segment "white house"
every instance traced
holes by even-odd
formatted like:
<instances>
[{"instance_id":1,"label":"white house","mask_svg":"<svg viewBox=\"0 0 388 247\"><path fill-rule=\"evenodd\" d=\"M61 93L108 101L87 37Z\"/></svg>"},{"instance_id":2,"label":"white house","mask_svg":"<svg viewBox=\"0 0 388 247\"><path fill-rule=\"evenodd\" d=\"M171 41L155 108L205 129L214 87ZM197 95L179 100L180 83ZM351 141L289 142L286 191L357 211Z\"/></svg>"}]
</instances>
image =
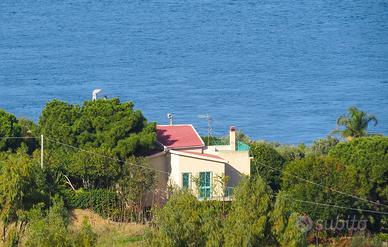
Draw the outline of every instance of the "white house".
<instances>
[{"instance_id":1,"label":"white house","mask_svg":"<svg viewBox=\"0 0 388 247\"><path fill-rule=\"evenodd\" d=\"M243 174L250 175L250 164L249 147L241 143L236 140L236 129L232 126L229 131L230 139L229 145L206 146L192 125L188 124L180 125L157 125L157 141L163 151L157 153L149 156L150 163L153 168L157 170L157 180L155 193L153 193L153 200L162 203L167 199L167 191L169 187L183 188L191 190L200 199L207 198L209 199L230 198L233 189L239 182ZM229 178L227 184L220 182L225 177Z\"/></svg>"}]
</instances>

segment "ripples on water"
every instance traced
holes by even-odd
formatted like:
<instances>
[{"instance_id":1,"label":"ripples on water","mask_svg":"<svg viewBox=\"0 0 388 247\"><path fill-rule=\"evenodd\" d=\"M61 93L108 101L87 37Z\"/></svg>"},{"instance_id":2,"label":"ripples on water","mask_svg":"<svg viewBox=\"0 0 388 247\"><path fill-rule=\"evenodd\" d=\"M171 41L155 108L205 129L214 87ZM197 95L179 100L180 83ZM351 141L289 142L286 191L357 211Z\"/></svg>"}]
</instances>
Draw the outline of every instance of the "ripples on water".
<instances>
[{"instance_id":1,"label":"ripples on water","mask_svg":"<svg viewBox=\"0 0 388 247\"><path fill-rule=\"evenodd\" d=\"M0 6L0 107L17 115L37 119L46 101L57 98L74 103L79 103L90 98L91 90L100 86L109 97L119 96L123 100L133 100L151 121L167 122L166 112L174 113L176 121L194 123L202 133L206 134L206 121L197 118L198 114L210 113L214 119L214 129L217 134L226 134L227 126L233 124L254 138L289 143L309 142L330 132L335 126L336 117L343 113L348 106L355 105L378 116L380 123L373 131L388 134L388 4L384 1L153 1L135 1L125 2L68 0L58 3L46 0L23 4L8 0L2 0Z\"/></svg>"}]
</instances>

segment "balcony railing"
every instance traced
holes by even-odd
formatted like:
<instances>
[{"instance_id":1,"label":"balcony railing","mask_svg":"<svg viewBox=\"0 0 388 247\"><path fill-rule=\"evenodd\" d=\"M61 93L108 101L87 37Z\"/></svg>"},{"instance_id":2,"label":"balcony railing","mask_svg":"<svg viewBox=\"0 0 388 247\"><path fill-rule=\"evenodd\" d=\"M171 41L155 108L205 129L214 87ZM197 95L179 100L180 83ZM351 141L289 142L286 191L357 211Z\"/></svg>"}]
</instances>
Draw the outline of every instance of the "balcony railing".
<instances>
[{"instance_id":1,"label":"balcony railing","mask_svg":"<svg viewBox=\"0 0 388 247\"><path fill-rule=\"evenodd\" d=\"M211 146L215 146L220 149L223 150L228 150L229 148L229 143L226 142L222 140L217 140L212 142ZM248 151L250 150L250 146L247 144L241 141L237 141L236 150L237 151ZM226 148L223 148L224 147Z\"/></svg>"},{"instance_id":2,"label":"balcony railing","mask_svg":"<svg viewBox=\"0 0 388 247\"><path fill-rule=\"evenodd\" d=\"M232 200L233 197L234 187L227 187L223 195L213 195L213 193L209 196L211 197L206 197L199 195L198 194L198 199L202 201L203 200L224 200L224 199L228 201Z\"/></svg>"}]
</instances>

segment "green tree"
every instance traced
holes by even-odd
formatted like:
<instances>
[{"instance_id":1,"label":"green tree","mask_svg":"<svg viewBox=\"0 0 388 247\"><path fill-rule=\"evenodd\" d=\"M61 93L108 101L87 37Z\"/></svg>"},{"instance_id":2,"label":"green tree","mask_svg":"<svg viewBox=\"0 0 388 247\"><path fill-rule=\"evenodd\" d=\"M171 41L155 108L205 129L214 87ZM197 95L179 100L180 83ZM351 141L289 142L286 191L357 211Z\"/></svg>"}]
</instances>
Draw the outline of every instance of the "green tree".
<instances>
[{"instance_id":1,"label":"green tree","mask_svg":"<svg viewBox=\"0 0 388 247\"><path fill-rule=\"evenodd\" d=\"M17 154L9 153L4 153L0 155L0 215L3 226L3 239L5 239L6 228L12 223L19 220L18 214L23 211L29 210L34 204L44 200L41 189L37 183L39 181L38 174L40 174L38 163L32 159L21 150Z\"/></svg>"},{"instance_id":2,"label":"green tree","mask_svg":"<svg viewBox=\"0 0 388 247\"><path fill-rule=\"evenodd\" d=\"M86 150L87 152L80 151L72 156L72 161L68 165L67 170L71 178L73 178L73 181L81 180L81 186L85 189L104 188L113 186L117 180L120 172L120 167L119 162L109 157L114 156L111 151L101 148L89 148Z\"/></svg>"},{"instance_id":3,"label":"green tree","mask_svg":"<svg viewBox=\"0 0 388 247\"><path fill-rule=\"evenodd\" d=\"M343 138L351 139L357 137L367 136L368 134L367 130L370 123L373 122L376 127L377 123L377 118L373 115L365 113L367 112L362 111L356 107L353 106L348 109L348 114L340 116L337 120L337 124L338 128L332 132L339 133ZM340 129L341 126L344 129Z\"/></svg>"},{"instance_id":4,"label":"green tree","mask_svg":"<svg viewBox=\"0 0 388 247\"><path fill-rule=\"evenodd\" d=\"M319 156L328 155L329 151L336 146L339 142L339 140L338 139L331 136L328 136L328 137L316 140L314 142L311 148L313 154Z\"/></svg>"},{"instance_id":5,"label":"green tree","mask_svg":"<svg viewBox=\"0 0 388 247\"><path fill-rule=\"evenodd\" d=\"M292 211L291 207L289 207L289 201L282 195L286 194L281 191L277 194L274 210L271 213L271 229L273 234L278 242L282 246L289 247L300 247L307 246L306 235L303 229L298 228L297 222L298 218L302 216L301 214Z\"/></svg>"},{"instance_id":6,"label":"green tree","mask_svg":"<svg viewBox=\"0 0 388 247\"><path fill-rule=\"evenodd\" d=\"M303 201L310 201L319 203L334 204L340 206L347 207L353 204L354 198L334 191L340 191L349 194L355 193L355 173L353 169L344 165L338 160L334 158L325 156L317 157L312 156L301 160L296 160L286 165L282 177L282 190L287 197L294 200L289 200L289 206L294 212L298 212L308 216L315 221L320 219L324 221L334 219L338 216L343 216L347 213L352 213L341 209L330 207L318 207L315 205L302 202Z\"/></svg>"},{"instance_id":7,"label":"green tree","mask_svg":"<svg viewBox=\"0 0 388 247\"><path fill-rule=\"evenodd\" d=\"M21 139L23 142L27 147L28 154L32 154L40 145L37 137L40 135L38 131L38 127L33 121L23 118L18 118L18 123L21 128L21 136L26 138Z\"/></svg>"},{"instance_id":8,"label":"green tree","mask_svg":"<svg viewBox=\"0 0 388 247\"><path fill-rule=\"evenodd\" d=\"M354 141L340 143L328 153L331 156L339 159L344 163L353 168L356 169L358 175L357 180L361 186L360 191L361 195L365 196L375 201L379 201L382 203L388 203L388 151L388 137L380 136L375 136L371 137L365 137L353 140Z\"/></svg>"},{"instance_id":9,"label":"green tree","mask_svg":"<svg viewBox=\"0 0 388 247\"><path fill-rule=\"evenodd\" d=\"M282 156L286 163L294 160L303 159L306 155L306 146L303 144L301 144L297 146L289 145L280 145L276 147L275 148L276 151Z\"/></svg>"},{"instance_id":10,"label":"green tree","mask_svg":"<svg viewBox=\"0 0 388 247\"><path fill-rule=\"evenodd\" d=\"M224 237L223 233L225 208L222 202L215 201L204 201L202 207L202 214L201 212L203 222L201 230L206 237L206 241L205 246L208 247L219 247L224 245Z\"/></svg>"},{"instance_id":11,"label":"green tree","mask_svg":"<svg viewBox=\"0 0 388 247\"><path fill-rule=\"evenodd\" d=\"M127 159L125 163L122 164L122 168L121 175L117 183L117 187L119 196L124 203L129 208L139 221L142 219L141 213L145 202L147 193L150 192L153 187L155 180L155 172L150 166L146 158L132 157Z\"/></svg>"},{"instance_id":12,"label":"green tree","mask_svg":"<svg viewBox=\"0 0 388 247\"><path fill-rule=\"evenodd\" d=\"M0 109L0 151L15 150L19 147L21 143L21 139L6 139L3 137L21 137L22 131L22 129L18 122L17 118L13 115L8 113L3 110Z\"/></svg>"},{"instance_id":13,"label":"green tree","mask_svg":"<svg viewBox=\"0 0 388 247\"><path fill-rule=\"evenodd\" d=\"M382 136L372 136L370 137L364 137L355 139L349 142L340 143L333 148L329 153L329 155L340 160L349 167L356 170L357 177L353 180L357 181L357 189L356 193L361 197L369 199L371 201L387 205L388 203L388 137ZM369 221L372 225L371 227L376 230L383 226L383 222L385 222L385 227L388 227L388 221L387 217L378 217L378 215L374 215ZM367 204L360 202L357 206L365 207L379 211L386 211L388 207Z\"/></svg>"},{"instance_id":14,"label":"green tree","mask_svg":"<svg viewBox=\"0 0 388 247\"><path fill-rule=\"evenodd\" d=\"M86 101L82 106L72 105L56 100L48 103L43 111L39 121L39 128L42 134L57 141L83 148L99 148L110 149L119 159L124 159L133 155L144 155L152 148L156 140L155 123L148 123L147 121L139 110L133 110L134 106L132 102L121 103L118 99L102 100Z\"/></svg>"},{"instance_id":15,"label":"green tree","mask_svg":"<svg viewBox=\"0 0 388 247\"><path fill-rule=\"evenodd\" d=\"M279 190L280 186L280 170L282 170L285 162L284 158L272 147L270 145L263 143L251 143L251 154L253 157L251 164L251 173L253 177L258 176L262 177L270 186L274 191ZM272 167L273 169L269 168Z\"/></svg>"},{"instance_id":16,"label":"green tree","mask_svg":"<svg viewBox=\"0 0 388 247\"><path fill-rule=\"evenodd\" d=\"M174 193L164 207L156 212L153 223L154 227L148 235L147 240L147 244L150 246L180 247L181 246L205 246L206 242L206 235L201 230L203 223L201 212L201 203L189 191L179 191Z\"/></svg>"},{"instance_id":17,"label":"green tree","mask_svg":"<svg viewBox=\"0 0 388 247\"><path fill-rule=\"evenodd\" d=\"M272 191L261 177L258 176L250 179L247 177L243 178L239 185L234 192L235 197L228 215L225 221L224 235L225 237L225 246L265 246L269 245L270 237L270 233L269 216L271 208L271 195Z\"/></svg>"}]
</instances>

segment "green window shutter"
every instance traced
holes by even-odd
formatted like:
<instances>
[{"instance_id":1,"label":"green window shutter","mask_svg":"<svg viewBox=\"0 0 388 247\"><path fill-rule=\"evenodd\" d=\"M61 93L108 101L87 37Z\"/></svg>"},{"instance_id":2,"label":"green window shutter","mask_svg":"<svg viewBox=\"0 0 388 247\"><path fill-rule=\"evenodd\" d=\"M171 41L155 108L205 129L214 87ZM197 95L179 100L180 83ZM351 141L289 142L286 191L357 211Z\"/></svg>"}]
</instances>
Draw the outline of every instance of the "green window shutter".
<instances>
[{"instance_id":1,"label":"green window shutter","mask_svg":"<svg viewBox=\"0 0 388 247\"><path fill-rule=\"evenodd\" d=\"M201 198L207 198L211 197L211 182L212 176L211 172L201 172L199 174L200 184L199 193Z\"/></svg>"},{"instance_id":2,"label":"green window shutter","mask_svg":"<svg viewBox=\"0 0 388 247\"><path fill-rule=\"evenodd\" d=\"M185 189L189 189L190 187L190 173L182 173L182 188Z\"/></svg>"}]
</instances>

